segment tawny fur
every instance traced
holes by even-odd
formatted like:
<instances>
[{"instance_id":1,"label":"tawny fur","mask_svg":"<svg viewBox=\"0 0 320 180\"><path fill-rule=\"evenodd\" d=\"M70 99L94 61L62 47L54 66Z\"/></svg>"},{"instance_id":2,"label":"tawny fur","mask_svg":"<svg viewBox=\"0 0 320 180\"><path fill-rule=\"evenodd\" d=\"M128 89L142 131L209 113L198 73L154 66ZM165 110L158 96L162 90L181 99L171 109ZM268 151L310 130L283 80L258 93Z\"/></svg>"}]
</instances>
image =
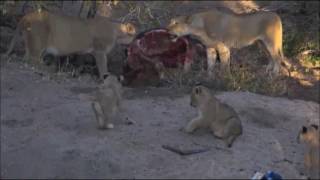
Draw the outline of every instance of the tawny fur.
<instances>
[{"instance_id":1,"label":"tawny fur","mask_svg":"<svg viewBox=\"0 0 320 180\"><path fill-rule=\"evenodd\" d=\"M261 40L264 45L271 56L271 60L268 66L267 71L272 70L273 74L278 74L280 72L281 64L284 59L282 48L282 25L280 17L276 13L263 11L247 14L237 14L221 9L213 9L205 12L202 12L187 16L182 16L171 19L170 23L167 27L171 33L181 36L188 34L192 34L199 37L200 40L209 48L215 48L219 54L224 54L223 61L224 64L228 64L230 57L230 48L242 48L251 45L258 40Z\"/></svg>"},{"instance_id":2,"label":"tawny fur","mask_svg":"<svg viewBox=\"0 0 320 180\"><path fill-rule=\"evenodd\" d=\"M92 19L83 20L79 18L68 16L55 14L45 11L40 12L36 11L25 15L20 21L18 25L6 54L8 56L13 49L19 34L22 31L25 44L26 58L42 62L42 57L46 54L51 54L55 56L60 56L74 54L91 53L95 58L101 79L103 79L104 75L108 74L107 61L107 54L109 53L116 43L120 43L125 44L131 42L136 32L135 28L131 23L124 24L112 22L106 18L98 16Z\"/></svg>"},{"instance_id":3,"label":"tawny fur","mask_svg":"<svg viewBox=\"0 0 320 180\"><path fill-rule=\"evenodd\" d=\"M308 177L312 179L319 179L320 177L320 172L319 168L320 168L319 164L320 158L320 150L319 152L320 146L320 140L319 135L320 131L318 126L312 125L311 125L307 127L303 126L299 133L298 138L299 142L307 144L306 145L306 151L304 155L304 163L305 171Z\"/></svg>"},{"instance_id":4,"label":"tawny fur","mask_svg":"<svg viewBox=\"0 0 320 180\"><path fill-rule=\"evenodd\" d=\"M113 117L118 111L121 105L122 91L122 86L121 84L115 76L111 75L109 75L104 81L104 82L99 88L96 97L95 101L91 104L94 110L98 124L98 128L100 129L104 129L108 128L109 129L114 127L111 121Z\"/></svg>"},{"instance_id":5,"label":"tawny fur","mask_svg":"<svg viewBox=\"0 0 320 180\"><path fill-rule=\"evenodd\" d=\"M190 121L185 128L185 132L191 133L198 128L209 128L215 136L224 140L227 147L231 147L235 139L242 134L242 125L240 120L237 114L231 107L226 104L222 103L210 93L209 89L203 86L195 86L192 90L190 102L190 105L197 108L199 113L198 116Z\"/></svg>"}]
</instances>

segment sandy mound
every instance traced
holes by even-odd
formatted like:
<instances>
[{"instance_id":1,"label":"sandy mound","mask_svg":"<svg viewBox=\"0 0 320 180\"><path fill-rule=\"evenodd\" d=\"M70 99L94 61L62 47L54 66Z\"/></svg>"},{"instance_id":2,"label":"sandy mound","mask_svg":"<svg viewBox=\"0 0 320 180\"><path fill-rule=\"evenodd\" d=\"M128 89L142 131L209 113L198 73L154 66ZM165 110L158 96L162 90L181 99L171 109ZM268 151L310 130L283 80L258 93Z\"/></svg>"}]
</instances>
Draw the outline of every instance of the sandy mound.
<instances>
[{"instance_id":1,"label":"sandy mound","mask_svg":"<svg viewBox=\"0 0 320 180\"><path fill-rule=\"evenodd\" d=\"M196 115L196 110L190 107L188 94L182 93L177 90L160 88L126 89L122 112L115 120L115 129L103 131L96 130L96 122L90 102L81 97L89 95L95 91L96 85L93 81L82 79L67 79L63 81L54 81L35 73L29 68L15 62L1 65L1 177L6 178L175 178L250 178L257 171L273 170L279 173L285 178L301 178L303 153L303 146L296 143L296 136L301 125L311 121L319 125L319 104L300 100L290 100L283 98L275 98L244 92L226 92L218 93L217 97L234 108L239 114L244 126L244 133L235 142L231 149L226 149L222 141L213 137L208 131L200 130L191 135L179 131L190 119ZM211 147L209 151L202 153L186 156L181 156L162 148L161 145L175 145L185 148Z\"/></svg>"}]
</instances>

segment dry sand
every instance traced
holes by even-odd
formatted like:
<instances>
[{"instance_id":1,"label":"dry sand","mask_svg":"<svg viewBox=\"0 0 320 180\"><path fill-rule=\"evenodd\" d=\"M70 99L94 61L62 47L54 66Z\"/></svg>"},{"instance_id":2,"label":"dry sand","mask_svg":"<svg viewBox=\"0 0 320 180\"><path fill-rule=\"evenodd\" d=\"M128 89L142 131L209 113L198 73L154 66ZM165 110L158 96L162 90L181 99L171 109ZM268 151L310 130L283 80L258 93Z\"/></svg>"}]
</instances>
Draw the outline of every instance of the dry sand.
<instances>
[{"instance_id":1,"label":"dry sand","mask_svg":"<svg viewBox=\"0 0 320 180\"><path fill-rule=\"evenodd\" d=\"M51 80L45 75L40 75L36 73L29 67L17 62L1 63L1 178L8 178L249 178L257 171L273 170L279 173L285 178L300 178L303 171L303 145L296 143L296 136L301 125L312 122L319 125L319 104L301 100L293 100L263 96L247 92L220 92L216 94L219 99L233 107L239 113L244 129L243 135L236 140L231 149L225 148L223 141L215 138L206 130L200 130L190 135L178 130L196 115L196 110L189 105L189 95L173 89L165 88L141 88L137 89L125 88L123 107L120 114L114 119L115 125L114 129L102 131L96 128L96 122L90 101L83 97L89 96L95 91L97 84L89 78L83 77L79 79ZM209 151L202 153L186 156L182 156L162 148L161 145L174 145L186 148L211 147Z\"/></svg>"}]
</instances>

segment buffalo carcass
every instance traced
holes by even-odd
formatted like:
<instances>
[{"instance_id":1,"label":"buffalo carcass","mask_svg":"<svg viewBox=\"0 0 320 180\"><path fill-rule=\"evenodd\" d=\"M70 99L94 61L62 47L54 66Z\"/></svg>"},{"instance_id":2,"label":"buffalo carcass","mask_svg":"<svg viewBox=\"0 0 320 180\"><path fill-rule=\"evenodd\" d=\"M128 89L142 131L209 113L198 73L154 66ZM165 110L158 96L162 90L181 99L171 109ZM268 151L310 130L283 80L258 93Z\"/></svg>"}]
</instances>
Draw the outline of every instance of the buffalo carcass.
<instances>
[{"instance_id":1,"label":"buffalo carcass","mask_svg":"<svg viewBox=\"0 0 320 180\"><path fill-rule=\"evenodd\" d=\"M205 56L205 48L203 44L190 36L184 36L177 38L173 35L169 33L166 29L152 29L137 35L135 39L130 44L127 50L127 54L128 56L126 64L124 68L124 74L125 84L130 86L151 85L156 85L160 79L159 74L159 70L156 66L160 64L164 68L177 68L185 66L187 64L191 65L196 61L195 54ZM197 58L201 60L206 58Z\"/></svg>"}]
</instances>

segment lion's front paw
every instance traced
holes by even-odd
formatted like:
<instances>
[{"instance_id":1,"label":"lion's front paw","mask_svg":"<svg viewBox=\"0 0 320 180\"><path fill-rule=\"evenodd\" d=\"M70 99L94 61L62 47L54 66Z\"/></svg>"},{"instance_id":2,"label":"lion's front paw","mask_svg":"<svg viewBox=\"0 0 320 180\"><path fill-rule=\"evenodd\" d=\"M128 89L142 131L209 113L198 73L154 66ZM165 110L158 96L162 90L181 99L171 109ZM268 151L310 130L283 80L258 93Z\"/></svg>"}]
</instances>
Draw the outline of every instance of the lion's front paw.
<instances>
[{"instance_id":1,"label":"lion's front paw","mask_svg":"<svg viewBox=\"0 0 320 180\"><path fill-rule=\"evenodd\" d=\"M191 134L194 130L195 129L191 126L189 125L184 128L183 129L184 132Z\"/></svg>"},{"instance_id":2,"label":"lion's front paw","mask_svg":"<svg viewBox=\"0 0 320 180\"><path fill-rule=\"evenodd\" d=\"M115 126L111 123L110 123L108 124L107 125L107 129L113 129L114 127Z\"/></svg>"},{"instance_id":3,"label":"lion's front paw","mask_svg":"<svg viewBox=\"0 0 320 180\"><path fill-rule=\"evenodd\" d=\"M113 127L115 126L111 123L110 123L106 125L100 125L99 124L98 129L102 130L111 129L115 128Z\"/></svg>"},{"instance_id":4,"label":"lion's front paw","mask_svg":"<svg viewBox=\"0 0 320 180\"><path fill-rule=\"evenodd\" d=\"M189 129L191 128L184 127L180 127L179 130L181 132L186 133L190 133L193 132Z\"/></svg>"}]
</instances>

